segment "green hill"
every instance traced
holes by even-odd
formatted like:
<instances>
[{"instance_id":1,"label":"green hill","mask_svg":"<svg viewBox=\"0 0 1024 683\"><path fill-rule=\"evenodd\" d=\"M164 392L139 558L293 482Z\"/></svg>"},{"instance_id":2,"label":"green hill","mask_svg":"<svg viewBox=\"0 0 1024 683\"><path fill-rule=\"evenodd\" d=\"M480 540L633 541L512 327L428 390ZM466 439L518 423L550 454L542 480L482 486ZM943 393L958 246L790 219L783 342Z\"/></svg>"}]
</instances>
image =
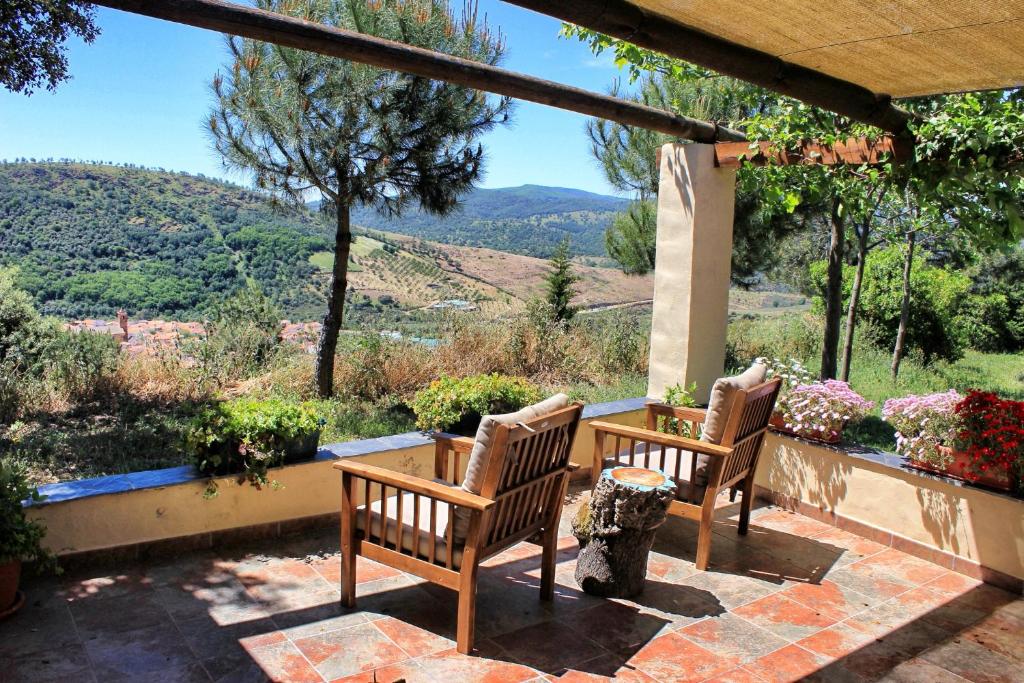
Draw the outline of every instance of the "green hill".
<instances>
[{"instance_id":1,"label":"green hill","mask_svg":"<svg viewBox=\"0 0 1024 683\"><path fill-rule=\"evenodd\" d=\"M581 190L533 185L493 189L475 189L466 196L458 209L450 216L438 217L417 210L409 211L400 217L385 219L371 209L360 208L353 211L352 220L354 224L449 244L488 248L531 256L548 257L556 244L567 235L571 238L573 253L591 256L604 256L603 234L615 213L623 210L629 203L625 199L586 192Z\"/></svg>"},{"instance_id":2,"label":"green hill","mask_svg":"<svg viewBox=\"0 0 1024 683\"><path fill-rule=\"evenodd\" d=\"M275 210L261 194L208 178L137 168L68 163L0 163L0 265L18 265L20 285L35 295L44 312L69 318L111 316L122 306L135 317L194 318L214 299L237 288L249 278L256 282L296 318L312 318L322 315L321 279L312 277L318 270L308 257L330 247L321 219L306 210Z\"/></svg>"}]
</instances>

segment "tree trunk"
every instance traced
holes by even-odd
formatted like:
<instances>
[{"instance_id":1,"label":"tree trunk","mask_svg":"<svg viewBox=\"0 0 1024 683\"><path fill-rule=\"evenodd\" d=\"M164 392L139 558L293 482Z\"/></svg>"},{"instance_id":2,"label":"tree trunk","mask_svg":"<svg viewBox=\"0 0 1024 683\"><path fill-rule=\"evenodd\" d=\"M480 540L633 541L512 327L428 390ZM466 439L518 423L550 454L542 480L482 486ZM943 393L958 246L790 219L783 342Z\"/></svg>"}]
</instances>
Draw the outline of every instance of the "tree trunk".
<instances>
[{"instance_id":1,"label":"tree trunk","mask_svg":"<svg viewBox=\"0 0 1024 683\"><path fill-rule=\"evenodd\" d=\"M342 324L347 282L347 267L351 243L350 216L348 204L340 201L335 201L337 223L334 248L334 259L330 287L327 298L327 308L318 342L315 372L317 393L322 399L333 396L333 380L335 356L338 338Z\"/></svg>"},{"instance_id":2,"label":"tree trunk","mask_svg":"<svg viewBox=\"0 0 1024 683\"><path fill-rule=\"evenodd\" d=\"M846 326L843 344L843 352L840 379L845 382L849 381L857 312L868 250L870 231L870 222L864 222L858 235L858 262L847 312Z\"/></svg>"},{"instance_id":3,"label":"tree trunk","mask_svg":"<svg viewBox=\"0 0 1024 683\"><path fill-rule=\"evenodd\" d=\"M586 593L604 597L629 597L639 594L644 588L648 555L657 529L666 519L668 506L675 495L676 485L661 472L633 467L617 467L603 472L593 491L586 517L574 525L574 532L581 544L575 575L576 581Z\"/></svg>"},{"instance_id":4,"label":"tree trunk","mask_svg":"<svg viewBox=\"0 0 1024 683\"><path fill-rule=\"evenodd\" d=\"M835 379L837 369L837 356L842 310L842 275L845 237L844 220L839 211L841 204L836 200L833 205L831 220L831 234L828 255L827 277L825 295L825 324L820 373L821 379Z\"/></svg>"},{"instance_id":5,"label":"tree trunk","mask_svg":"<svg viewBox=\"0 0 1024 683\"><path fill-rule=\"evenodd\" d=\"M900 318L894 349L891 370L892 377L897 378L905 347L905 342L910 314L911 292L911 276L916 237L916 231L912 230L907 233L907 250L903 273L903 287Z\"/></svg>"}]
</instances>

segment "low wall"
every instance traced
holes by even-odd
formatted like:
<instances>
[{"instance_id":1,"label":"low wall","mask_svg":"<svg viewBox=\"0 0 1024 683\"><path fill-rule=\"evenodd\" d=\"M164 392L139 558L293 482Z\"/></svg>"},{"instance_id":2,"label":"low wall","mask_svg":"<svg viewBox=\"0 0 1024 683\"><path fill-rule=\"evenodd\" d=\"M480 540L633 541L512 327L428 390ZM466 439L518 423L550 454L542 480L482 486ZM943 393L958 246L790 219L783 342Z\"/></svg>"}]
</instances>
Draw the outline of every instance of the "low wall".
<instances>
[{"instance_id":1,"label":"low wall","mask_svg":"<svg viewBox=\"0 0 1024 683\"><path fill-rule=\"evenodd\" d=\"M858 447L831 447L769 432L761 457L755 481L760 497L963 573L1019 591L1024 580L1024 501L1012 497L906 467L899 456Z\"/></svg>"},{"instance_id":2,"label":"low wall","mask_svg":"<svg viewBox=\"0 0 1024 683\"><path fill-rule=\"evenodd\" d=\"M323 446L313 461L272 469L271 476L281 487L258 490L247 484L237 485L233 477L218 478L219 496L206 500L203 495L209 480L188 466L46 485L39 488L46 500L29 506L28 515L47 525L46 546L65 558L128 558L210 547L236 539L279 535L308 526L333 523L340 507L340 475L330 466L339 458L350 458L416 476L433 478L434 442L418 432ZM587 406L572 456L573 460L587 466L592 458L593 434L588 422L598 419L641 427L645 399L631 399Z\"/></svg>"}]
</instances>

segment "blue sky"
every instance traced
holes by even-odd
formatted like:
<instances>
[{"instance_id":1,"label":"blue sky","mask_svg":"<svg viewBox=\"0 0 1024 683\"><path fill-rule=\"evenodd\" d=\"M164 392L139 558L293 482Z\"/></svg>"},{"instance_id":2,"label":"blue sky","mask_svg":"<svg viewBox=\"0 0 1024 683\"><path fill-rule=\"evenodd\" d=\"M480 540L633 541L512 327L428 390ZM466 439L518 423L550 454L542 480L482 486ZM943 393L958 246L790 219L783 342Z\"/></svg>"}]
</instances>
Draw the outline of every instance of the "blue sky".
<instances>
[{"instance_id":1,"label":"blue sky","mask_svg":"<svg viewBox=\"0 0 1024 683\"><path fill-rule=\"evenodd\" d=\"M71 44L69 54L72 80L61 85L55 93L40 91L27 98L0 89L0 158L69 158L131 163L247 181L225 173L205 134L202 123L210 107L209 80L227 58L221 34L101 8L97 14L102 33L93 45ZM492 132L484 141L489 160L483 187L515 186L529 183L578 188L601 193L612 193L589 153L582 115L520 101L512 126ZM555 20L495 0L481 0L480 9L506 34L508 50L505 68L597 91L604 91L619 72L605 55L596 59L584 45L556 37L560 24Z\"/></svg>"}]
</instances>

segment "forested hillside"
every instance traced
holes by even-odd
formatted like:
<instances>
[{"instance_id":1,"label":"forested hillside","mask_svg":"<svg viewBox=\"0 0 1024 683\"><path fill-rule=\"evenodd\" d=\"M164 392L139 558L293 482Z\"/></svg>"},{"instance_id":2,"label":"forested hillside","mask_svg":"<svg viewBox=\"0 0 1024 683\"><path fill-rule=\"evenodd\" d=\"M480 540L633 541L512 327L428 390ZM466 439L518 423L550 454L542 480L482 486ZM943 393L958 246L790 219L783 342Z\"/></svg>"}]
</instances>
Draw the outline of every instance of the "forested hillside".
<instances>
[{"instance_id":1,"label":"forested hillside","mask_svg":"<svg viewBox=\"0 0 1024 683\"><path fill-rule=\"evenodd\" d=\"M555 246L566 236L571 237L573 253L591 256L605 255L603 236L615 213L623 210L628 204L628 200L573 189L525 185L520 187L493 189L476 189L466 196L458 209L449 216L437 217L413 209L397 218L385 219L371 209L361 208L354 210L352 219L355 224L450 244L483 247L532 256L548 257Z\"/></svg>"},{"instance_id":2,"label":"forested hillside","mask_svg":"<svg viewBox=\"0 0 1024 683\"><path fill-rule=\"evenodd\" d=\"M317 290L316 267L309 262L309 255L329 247L321 219L306 210L274 210L261 195L243 188L201 177L145 169L68 163L0 163L0 265L18 265L19 284L34 295L44 312L67 317L110 316L121 306L137 317L195 317L211 300L239 287L247 279L253 280L293 316L307 317L319 316L322 297Z\"/></svg>"},{"instance_id":3,"label":"forested hillside","mask_svg":"<svg viewBox=\"0 0 1024 683\"><path fill-rule=\"evenodd\" d=\"M0 266L18 266L18 285L33 294L41 311L66 318L111 317L122 307L134 318L200 319L210 303L252 280L293 320L320 319L332 257L328 223L312 211L272 207L261 194L208 178L141 168L51 162L43 163L0 163ZM439 301L462 300L489 315L519 309L542 289L547 262L526 256L441 244L358 228L350 263L350 321L372 323L379 314L424 309ZM507 222L511 226L504 237L520 251L543 251L563 233L555 225L567 225L571 215L596 214L617 200L579 191L529 186L512 190L477 191L465 212L451 219L452 229L491 243L496 239L491 225ZM650 278L631 278L616 270L579 266L581 305L615 304L650 299ZM547 216L561 206L560 223L537 216L535 228L523 229L525 219L508 217L527 214L532 206ZM477 215L472 225L458 222Z\"/></svg>"}]
</instances>

